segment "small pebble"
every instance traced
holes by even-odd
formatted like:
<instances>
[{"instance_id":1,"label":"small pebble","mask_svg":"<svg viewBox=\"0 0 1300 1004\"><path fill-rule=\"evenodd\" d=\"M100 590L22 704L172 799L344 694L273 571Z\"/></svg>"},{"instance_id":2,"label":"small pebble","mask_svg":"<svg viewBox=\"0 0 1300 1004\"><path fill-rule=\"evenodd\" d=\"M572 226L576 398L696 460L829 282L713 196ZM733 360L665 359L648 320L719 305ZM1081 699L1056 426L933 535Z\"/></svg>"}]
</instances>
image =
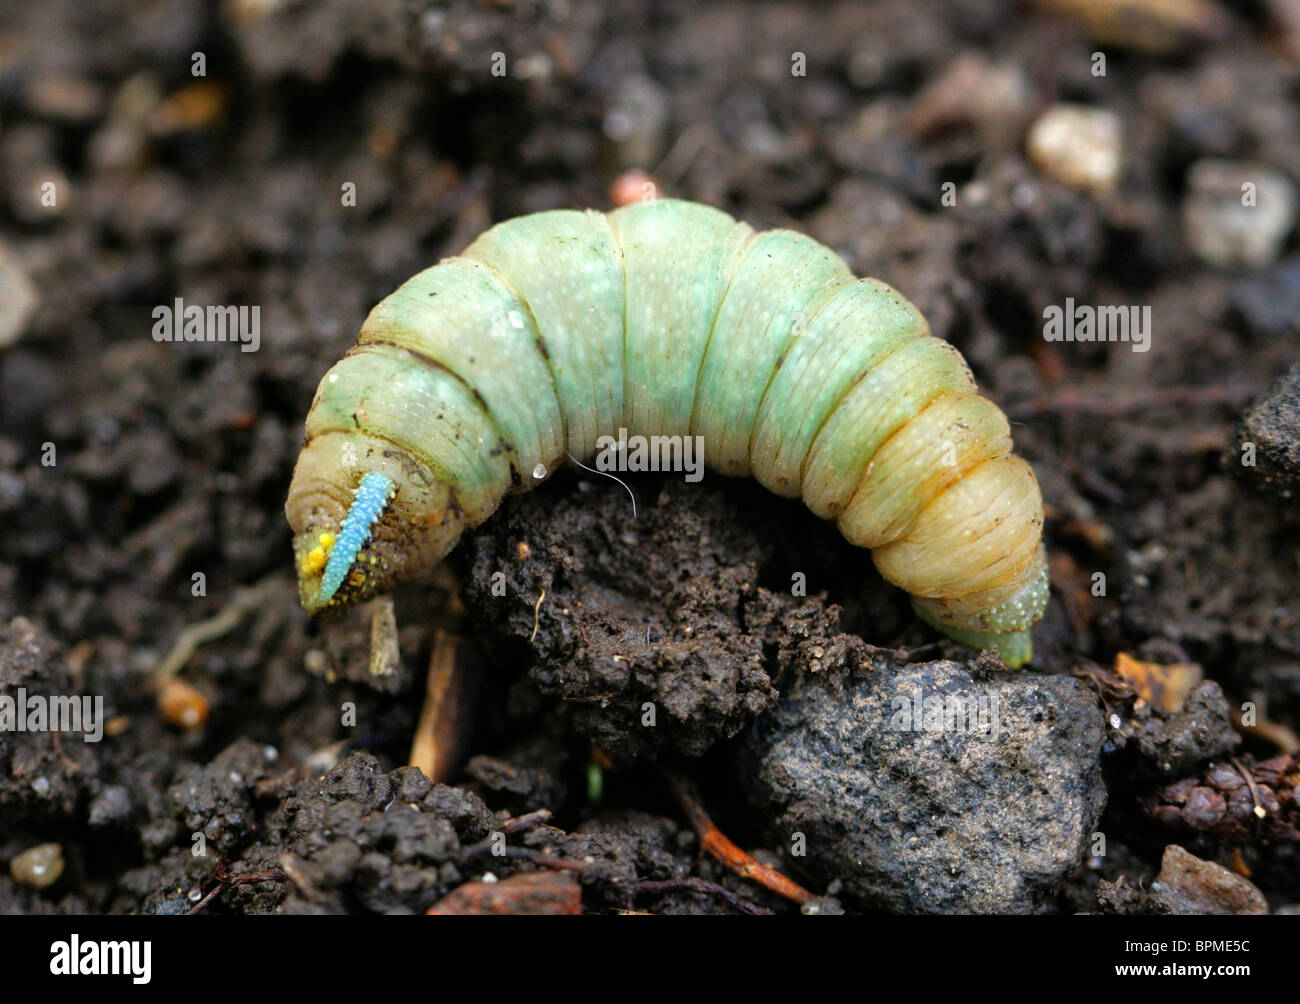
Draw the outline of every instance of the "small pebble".
<instances>
[{"instance_id":1,"label":"small pebble","mask_svg":"<svg viewBox=\"0 0 1300 1004\"><path fill-rule=\"evenodd\" d=\"M10 347L23 335L30 319L38 304L38 295L36 287L21 266L16 257L7 247L0 245L0 350Z\"/></svg>"},{"instance_id":2,"label":"small pebble","mask_svg":"<svg viewBox=\"0 0 1300 1004\"><path fill-rule=\"evenodd\" d=\"M198 729L206 723L210 709L209 701L199 690L187 682L173 677L166 680L160 685L157 698L158 707L165 720L172 725L187 731Z\"/></svg>"},{"instance_id":3,"label":"small pebble","mask_svg":"<svg viewBox=\"0 0 1300 1004\"><path fill-rule=\"evenodd\" d=\"M1241 161L1204 159L1193 165L1188 178L1188 190L1183 206L1183 230L1192 251L1201 261L1219 268L1261 269L1275 262L1282 246L1296 219L1297 199L1295 187L1287 177L1265 166Z\"/></svg>"},{"instance_id":4,"label":"small pebble","mask_svg":"<svg viewBox=\"0 0 1300 1004\"><path fill-rule=\"evenodd\" d=\"M1113 192L1119 177L1122 145L1122 125L1118 116L1109 110L1080 105L1057 104L1045 112L1031 125L1027 139L1027 151L1031 160L1043 174L1067 186L1099 196Z\"/></svg>"},{"instance_id":5,"label":"small pebble","mask_svg":"<svg viewBox=\"0 0 1300 1004\"><path fill-rule=\"evenodd\" d=\"M132 807L129 792L123 785L113 785L105 788L94 798L89 807L88 820L91 826L104 826L122 822L129 817Z\"/></svg>"},{"instance_id":6,"label":"small pebble","mask_svg":"<svg viewBox=\"0 0 1300 1004\"><path fill-rule=\"evenodd\" d=\"M651 201L658 197L658 184L651 174L639 169L632 169L622 173L611 183L609 194L611 204L616 208L622 207L645 201Z\"/></svg>"},{"instance_id":7,"label":"small pebble","mask_svg":"<svg viewBox=\"0 0 1300 1004\"><path fill-rule=\"evenodd\" d=\"M1171 913L1177 915L1224 915L1269 914L1268 905L1262 893L1249 881L1219 864L1196 857L1178 845L1168 845L1163 855L1160 872L1151 888L1153 896Z\"/></svg>"},{"instance_id":8,"label":"small pebble","mask_svg":"<svg viewBox=\"0 0 1300 1004\"><path fill-rule=\"evenodd\" d=\"M46 843L30 848L10 860L10 872L15 881L30 888L43 889L52 885L63 875L64 863L61 845L57 843Z\"/></svg>"}]
</instances>

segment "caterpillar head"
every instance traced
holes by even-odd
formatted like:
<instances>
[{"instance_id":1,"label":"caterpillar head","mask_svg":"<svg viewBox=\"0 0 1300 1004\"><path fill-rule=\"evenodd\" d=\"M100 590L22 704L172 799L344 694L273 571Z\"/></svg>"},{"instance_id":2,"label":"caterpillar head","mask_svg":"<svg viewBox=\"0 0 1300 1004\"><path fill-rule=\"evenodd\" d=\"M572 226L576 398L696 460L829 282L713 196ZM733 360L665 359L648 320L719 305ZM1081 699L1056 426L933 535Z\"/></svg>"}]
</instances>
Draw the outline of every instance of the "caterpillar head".
<instances>
[{"instance_id":1,"label":"caterpillar head","mask_svg":"<svg viewBox=\"0 0 1300 1004\"><path fill-rule=\"evenodd\" d=\"M294 532L294 548L301 603L309 614L334 613L425 573L453 547L465 523L444 482L394 444L358 433L327 433L311 439L298 458L286 504L286 515Z\"/></svg>"}]
</instances>

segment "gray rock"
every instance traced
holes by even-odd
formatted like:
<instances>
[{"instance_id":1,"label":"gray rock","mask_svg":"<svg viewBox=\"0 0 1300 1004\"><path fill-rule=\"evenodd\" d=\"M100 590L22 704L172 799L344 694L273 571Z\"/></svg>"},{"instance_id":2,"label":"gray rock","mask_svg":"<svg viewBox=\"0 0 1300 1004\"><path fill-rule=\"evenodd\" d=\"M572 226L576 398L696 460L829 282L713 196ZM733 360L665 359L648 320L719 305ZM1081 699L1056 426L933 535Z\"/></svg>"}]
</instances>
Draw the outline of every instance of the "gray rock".
<instances>
[{"instance_id":1,"label":"gray rock","mask_svg":"<svg viewBox=\"0 0 1300 1004\"><path fill-rule=\"evenodd\" d=\"M1245 461L1247 444L1253 446L1253 466L1247 468L1267 489L1284 499L1292 499L1300 488L1300 365L1293 368L1270 388L1264 399L1255 404L1244 417L1239 433L1240 447L1238 456Z\"/></svg>"},{"instance_id":2,"label":"gray rock","mask_svg":"<svg viewBox=\"0 0 1300 1004\"><path fill-rule=\"evenodd\" d=\"M1104 734L1103 715L1092 693L1075 678L1021 674L972 677L968 667L948 660L899 666L878 659L873 672L841 678L804 675L794 681L773 713L761 719L734 756L738 779L753 799L771 812L773 837L798 854L801 833L806 857L793 859L820 881L842 880L843 892L871 907L906 913L1026 913L1036 911L1077 868L1106 800L1099 762Z\"/></svg>"}]
</instances>

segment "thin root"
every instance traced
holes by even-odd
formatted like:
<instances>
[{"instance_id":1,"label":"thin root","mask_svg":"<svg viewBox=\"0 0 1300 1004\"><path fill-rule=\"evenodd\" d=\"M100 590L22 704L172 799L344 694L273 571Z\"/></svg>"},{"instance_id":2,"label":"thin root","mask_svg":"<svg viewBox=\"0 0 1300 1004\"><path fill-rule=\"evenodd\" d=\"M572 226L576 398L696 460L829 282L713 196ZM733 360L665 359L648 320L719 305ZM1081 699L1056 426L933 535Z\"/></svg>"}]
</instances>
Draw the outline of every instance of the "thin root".
<instances>
[{"instance_id":1,"label":"thin root","mask_svg":"<svg viewBox=\"0 0 1300 1004\"><path fill-rule=\"evenodd\" d=\"M546 596L546 589L543 587L535 605L534 618L534 623L530 636L529 643L532 644L538 632L540 608Z\"/></svg>"},{"instance_id":2,"label":"thin root","mask_svg":"<svg viewBox=\"0 0 1300 1004\"><path fill-rule=\"evenodd\" d=\"M264 597L274 588L282 587L281 576L275 574L265 578L255 585L238 590L224 608L214 616L184 629L168 654L155 670L155 678L159 683L176 675L193 656L201 646L224 636L236 628L246 615L262 606Z\"/></svg>"}]
</instances>

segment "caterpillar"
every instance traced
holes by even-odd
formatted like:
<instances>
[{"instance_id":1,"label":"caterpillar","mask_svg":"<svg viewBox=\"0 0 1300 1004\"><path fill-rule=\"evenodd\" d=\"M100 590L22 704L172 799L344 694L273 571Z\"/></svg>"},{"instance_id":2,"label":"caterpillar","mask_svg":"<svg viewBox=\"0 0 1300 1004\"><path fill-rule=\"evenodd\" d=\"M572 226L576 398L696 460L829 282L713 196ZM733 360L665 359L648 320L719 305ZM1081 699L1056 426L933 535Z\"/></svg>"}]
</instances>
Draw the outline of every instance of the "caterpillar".
<instances>
[{"instance_id":1,"label":"caterpillar","mask_svg":"<svg viewBox=\"0 0 1300 1004\"><path fill-rule=\"evenodd\" d=\"M1006 416L977 392L971 371L955 348L932 335L921 313L895 289L875 279L855 278L836 253L805 235L782 229L759 232L716 209L685 201L655 199L610 212L559 210L531 214L495 225L458 255L415 275L370 311L354 347L326 373L316 393L286 502L303 605L309 614L337 610L424 573L496 509L507 493L537 486L566 459L590 459L601 437L621 428L645 436L699 435L708 468L726 475L749 475L780 496L800 497L820 517L834 519L848 542L870 549L882 577L909 593L918 616L962 644L997 649L1013 668L1033 658L1029 628L1042 614L1048 598L1041 494L1030 466L1015 455Z\"/></svg>"}]
</instances>

